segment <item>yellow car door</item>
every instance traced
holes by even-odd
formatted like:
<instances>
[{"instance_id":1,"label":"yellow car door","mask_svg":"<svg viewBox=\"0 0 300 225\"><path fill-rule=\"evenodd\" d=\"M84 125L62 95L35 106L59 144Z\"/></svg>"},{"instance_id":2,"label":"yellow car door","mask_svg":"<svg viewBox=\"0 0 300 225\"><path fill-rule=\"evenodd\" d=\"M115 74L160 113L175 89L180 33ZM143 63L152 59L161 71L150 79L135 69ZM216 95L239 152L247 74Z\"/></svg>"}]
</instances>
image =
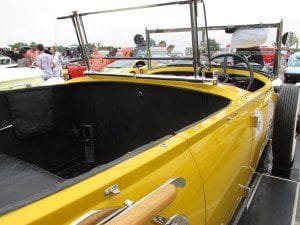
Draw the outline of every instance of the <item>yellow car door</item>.
<instances>
[{"instance_id":1,"label":"yellow car door","mask_svg":"<svg viewBox=\"0 0 300 225\"><path fill-rule=\"evenodd\" d=\"M263 90L250 96L252 100L249 105L249 110L253 113L253 117L255 120L255 124L253 127L253 136L252 153L251 157L250 166L254 171L258 164L259 159L267 142L270 135L269 130L272 126L275 104L274 105L275 99L275 95L273 91L269 90Z\"/></svg>"},{"instance_id":2,"label":"yellow car door","mask_svg":"<svg viewBox=\"0 0 300 225\"><path fill-rule=\"evenodd\" d=\"M155 212L165 218L170 218L178 213L186 216L191 225L205 225L205 201L202 183L195 163L188 149L187 143L185 139L178 137L171 137L171 138L147 150L143 151L136 155L127 155L125 161L117 163L116 165L93 176L43 199L12 212L4 215L0 219L0 224L16 224L21 225L26 224L34 225L57 224L86 224L77 222L96 211L104 210L108 208L117 209L124 206L126 200L138 202L154 190L158 190L156 197L152 199L155 204L143 211L143 215ZM171 202L164 196L168 190L164 190L164 183L175 178L183 178L186 183L184 187L176 189L176 194ZM137 213L133 219L140 219L140 215ZM166 199L169 204L165 204ZM165 208L160 206L164 204Z\"/></svg>"},{"instance_id":3,"label":"yellow car door","mask_svg":"<svg viewBox=\"0 0 300 225\"><path fill-rule=\"evenodd\" d=\"M251 114L247 109L247 105L243 100L236 102L232 102L230 106L208 119L196 125L188 131L177 134L187 139L192 154L197 164L203 181L207 207L206 210L206 224L210 225L221 224L227 224L231 218L246 189L245 187L250 179L251 173L248 166L251 153L252 135ZM230 110L235 108L237 110Z\"/></svg>"}]
</instances>

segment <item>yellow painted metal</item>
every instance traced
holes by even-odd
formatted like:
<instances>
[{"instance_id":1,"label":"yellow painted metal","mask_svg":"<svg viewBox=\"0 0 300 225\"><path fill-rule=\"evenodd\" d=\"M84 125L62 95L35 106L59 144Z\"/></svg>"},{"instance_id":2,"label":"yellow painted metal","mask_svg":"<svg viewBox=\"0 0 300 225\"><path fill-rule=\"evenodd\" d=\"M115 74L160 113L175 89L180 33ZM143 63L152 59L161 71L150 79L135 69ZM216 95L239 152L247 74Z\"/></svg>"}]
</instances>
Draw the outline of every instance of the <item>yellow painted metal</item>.
<instances>
[{"instance_id":1,"label":"yellow painted metal","mask_svg":"<svg viewBox=\"0 0 300 225\"><path fill-rule=\"evenodd\" d=\"M141 60L133 60L132 63L133 66L132 67L124 68L112 68L106 67L104 68L104 72L114 73L118 74L119 73L129 74L131 73L136 74L140 74L142 70L144 74L145 73L149 72L148 71L148 67L147 65L142 67L134 67L135 63Z\"/></svg>"},{"instance_id":2,"label":"yellow painted metal","mask_svg":"<svg viewBox=\"0 0 300 225\"><path fill-rule=\"evenodd\" d=\"M171 216L176 213L187 215L192 224L205 224L205 205L204 194L201 180L196 167L193 163L192 157L187 147L187 143L185 139L177 137L173 137L163 142L166 144L156 146L134 157L77 184L25 207L0 217L0 224L16 224L20 225L27 224L38 225L53 224L57 225L62 224L68 224L83 214L91 210L123 205L124 201L128 199L136 201L160 186L164 182L171 178L177 177L181 177L185 178L187 182L185 188L179 189L176 199L161 215L166 216ZM117 195L104 196L104 190L114 184L119 184L121 193Z\"/></svg>"},{"instance_id":3,"label":"yellow painted metal","mask_svg":"<svg viewBox=\"0 0 300 225\"><path fill-rule=\"evenodd\" d=\"M47 224L67 224L89 211L108 207L121 206L126 199L135 201L155 189L166 180L173 177L184 177L188 183L185 188L178 190L178 195L175 201L160 215L167 216L180 213L187 216L192 225L211 224L227 224L231 218L239 202L245 193L245 188L249 183L257 164L263 142L266 136L268 125L271 121L270 113L276 101L276 96L272 89L270 79L256 72L255 77L266 84L256 92L250 92L225 84L212 85L211 83L201 83L137 78L129 77L100 75L87 76L71 80L66 84L82 82L119 82L142 83L176 87L196 90L226 97L231 100L230 105L166 140L164 145L159 144L137 155L87 179L52 195L0 217L0 224L36 225ZM103 191L113 184L119 184L121 191L119 195L104 196ZM262 131L253 126L252 120L257 108L261 113ZM230 73L247 75L247 71L230 69Z\"/></svg>"}]
</instances>

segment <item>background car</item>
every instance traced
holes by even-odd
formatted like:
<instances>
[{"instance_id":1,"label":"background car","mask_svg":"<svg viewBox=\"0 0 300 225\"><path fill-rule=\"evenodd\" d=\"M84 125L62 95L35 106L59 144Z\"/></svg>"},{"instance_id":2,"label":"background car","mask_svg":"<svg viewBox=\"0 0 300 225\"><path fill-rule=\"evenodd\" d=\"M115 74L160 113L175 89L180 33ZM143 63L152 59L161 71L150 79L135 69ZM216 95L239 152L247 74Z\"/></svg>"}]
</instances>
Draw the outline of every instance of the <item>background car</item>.
<instances>
[{"instance_id":1,"label":"background car","mask_svg":"<svg viewBox=\"0 0 300 225\"><path fill-rule=\"evenodd\" d=\"M130 73L137 74L141 72L142 69L143 71L143 73L148 71L147 64L147 62L143 60L133 60L127 59L129 60L118 60L108 65L104 68L104 72L123 73Z\"/></svg>"},{"instance_id":2,"label":"background car","mask_svg":"<svg viewBox=\"0 0 300 225\"><path fill-rule=\"evenodd\" d=\"M285 83L286 82L296 82L300 81L300 57L296 60L295 60L289 64L285 71L284 76Z\"/></svg>"}]
</instances>

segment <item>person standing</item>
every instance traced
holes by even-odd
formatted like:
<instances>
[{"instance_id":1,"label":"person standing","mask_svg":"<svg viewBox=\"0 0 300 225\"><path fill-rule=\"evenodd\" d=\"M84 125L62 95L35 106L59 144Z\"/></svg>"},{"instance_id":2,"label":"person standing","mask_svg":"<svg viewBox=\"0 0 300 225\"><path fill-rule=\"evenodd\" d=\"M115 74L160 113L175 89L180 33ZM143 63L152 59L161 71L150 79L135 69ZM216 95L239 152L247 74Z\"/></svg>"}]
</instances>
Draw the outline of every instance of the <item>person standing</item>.
<instances>
[{"instance_id":1,"label":"person standing","mask_svg":"<svg viewBox=\"0 0 300 225\"><path fill-rule=\"evenodd\" d=\"M37 48L39 50L39 54L36 59L37 66L44 72L44 76L43 79L46 80L50 79L50 78L54 77L53 70L53 69L55 66L53 59L53 56L45 53L45 50L43 45L38 43Z\"/></svg>"},{"instance_id":2,"label":"person standing","mask_svg":"<svg viewBox=\"0 0 300 225\"><path fill-rule=\"evenodd\" d=\"M90 57L90 61L92 70L97 71L101 71L103 67L104 63L103 61L104 55L99 51L97 46L93 46L93 52Z\"/></svg>"},{"instance_id":3,"label":"person standing","mask_svg":"<svg viewBox=\"0 0 300 225\"><path fill-rule=\"evenodd\" d=\"M39 52L37 48L37 44L35 42L31 42L30 47L31 48L28 54L29 54L30 61L30 65L31 65L36 61L37 57L39 54Z\"/></svg>"},{"instance_id":4,"label":"person standing","mask_svg":"<svg viewBox=\"0 0 300 225\"><path fill-rule=\"evenodd\" d=\"M51 54L52 54L53 58L54 65L53 72L54 77L61 77L63 76L63 72L62 68L63 58L61 53L59 52L58 51L56 46L52 46L50 50Z\"/></svg>"},{"instance_id":5,"label":"person standing","mask_svg":"<svg viewBox=\"0 0 300 225\"><path fill-rule=\"evenodd\" d=\"M30 61L29 52L29 48L25 47L24 47L20 49L19 54L19 58L17 62L19 68L20 67L30 67Z\"/></svg>"}]
</instances>

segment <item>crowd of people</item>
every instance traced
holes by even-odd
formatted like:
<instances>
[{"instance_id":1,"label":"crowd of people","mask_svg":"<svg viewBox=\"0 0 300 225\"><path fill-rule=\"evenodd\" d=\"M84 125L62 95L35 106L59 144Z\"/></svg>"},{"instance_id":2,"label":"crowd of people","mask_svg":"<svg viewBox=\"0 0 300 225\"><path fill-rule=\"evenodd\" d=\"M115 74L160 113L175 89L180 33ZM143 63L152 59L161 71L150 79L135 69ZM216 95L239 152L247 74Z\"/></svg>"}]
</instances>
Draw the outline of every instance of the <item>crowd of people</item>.
<instances>
[{"instance_id":1,"label":"crowd of people","mask_svg":"<svg viewBox=\"0 0 300 225\"><path fill-rule=\"evenodd\" d=\"M19 67L29 67L36 66L40 68L44 73L43 80L47 80L53 77L62 77L63 75L63 71L62 67L63 59L62 55L58 51L56 46L52 46L49 51L45 49L45 47L41 44L37 44L33 42L32 42L30 46L31 47L22 47L19 51L19 57L17 63Z\"/></svg>"}]
</instances>

